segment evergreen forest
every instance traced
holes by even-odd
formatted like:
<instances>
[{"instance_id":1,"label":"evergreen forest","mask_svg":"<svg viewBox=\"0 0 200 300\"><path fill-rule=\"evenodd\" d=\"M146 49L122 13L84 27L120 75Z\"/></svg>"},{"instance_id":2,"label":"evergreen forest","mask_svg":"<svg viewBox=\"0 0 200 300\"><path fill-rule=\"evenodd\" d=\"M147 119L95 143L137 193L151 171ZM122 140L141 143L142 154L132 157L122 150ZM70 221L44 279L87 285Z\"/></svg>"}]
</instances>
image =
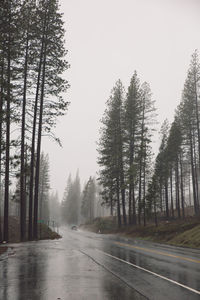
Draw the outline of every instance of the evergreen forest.
<instances>
[{"instance_id":1,"label":"evergreen forest","mask_svg":"<svg viewBox=\"0 0 200 300\"><path fill-rule=\"evenodd\" d=\"M41 151L41 142L44 135L48 136L59 144L59 140L54 133L54 129L58 117L65 114L69 103L63 98L63 94L68 89L69 85L62 75L70 66L65 59L67 52L64 45L64 29L62 15L59 10L59 4L57 0L8 0L1 1L0 12L0 210L0 241L9 241L9 216L14 215L13 208L16 205L20 221L20 241L38 239L38 222L48 214L48 210L46 206L46 200L49 190L48 167L48 158Z\"/></svg>"},{"instance_id":2,"label":"evergreen forest","mask_svg":"<svg viewBox=\"0 0 200 300\"><path fill-rule=\"evenodd\" d=\"M157 227L159 220L183 219L187 216L199 216L200 212L200 96L200 67L197 49L192 56L182 93L180 103L176 109L173 122L169 124L168 120L164 120L159 133L160 137L160 145L156 157L153 151L153 143L157 121L155 102L152 98L152 93L148 82L141 83L136 71L134 72L127 90L123 86L121 80L117 81L106 104L106 108L101 122L100 137L98 144L99 181L102 187L102 195L103 201L110 209L110 215L117 215L118 226L136 224L145 226L149 222L154 221Z\"/></svg>"}]
</instances>

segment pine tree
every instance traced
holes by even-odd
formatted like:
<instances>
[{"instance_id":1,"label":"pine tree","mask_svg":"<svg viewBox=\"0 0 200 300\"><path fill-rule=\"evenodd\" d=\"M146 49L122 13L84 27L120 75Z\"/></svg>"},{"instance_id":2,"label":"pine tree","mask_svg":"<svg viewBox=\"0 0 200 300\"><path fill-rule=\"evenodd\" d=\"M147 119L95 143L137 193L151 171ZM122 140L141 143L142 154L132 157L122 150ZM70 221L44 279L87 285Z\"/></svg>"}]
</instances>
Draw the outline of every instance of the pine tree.
<instances>
[{"instance_id":1,"label":"pine tree","mask_svg":"<svg viewBox=\"0 0 200 300\"><path fill-rule=\"evenodd\" d=\"M10 150L11 136L10 132L11 124L14 118L11 114L11 108L13 109L14 98L14 94L18 94L18 87L17 83L16 78L18 63L19 31L18 20L19 0L12 1L3 1L1 8L2 22L1 31L2 35L1 44L1 62L2 60L1 69L1 85L2 83L1 92L1 106L5 101L5 181L4 204L4 222L3 239L8 242L9 238L8 225L9 207L9 195L10 173Z\"/></svg>"},{"instance_id":2,"label":"pine tree","mask_svg":"<svg viewBox=\"0 0 200 300\"><path fill-rule=\"evenodd\" d=\"M128 88L128 92L126 98L124 107L125 111L124 117L125 117L124 123L125 129L125 144L126 150L125 157L126 155L127 173L127 184L129 188L129 224L136 224L136 198L135 191L136 187L137 169L136 154L137 156L138 146L139 124L141 107L140 102L141 97L140 84L136 71L131 79L130 85Z\"/></svg>"},{"instance_id":3,"label":"pine tree","mask_svg":"<svg viewBox=\"0 0 200 300\"><path fill-rule=\"evenodd\" d=\"M62 99L61 93L65 91L69 84L60 76L68 67L68 63L63 59L66 53L64 46L64 33L62 15L58 11L58 2L55 0L47 0L45 1L39 1L39 18L41 15L41 20L43 25L42 28L41 42L43 46L41 50L41 62L40 95L39 120L37 141L36 162L35 181L34 204L34 218L33 235L34 239L37 239L38 204L38 190L40 166L41 139L42 135L42 130L45 96L49 102L47 106L50 112L48 115L52 126L52 115L53 119L58 116L63 114L67 108L68 103ZM33 148L31 152L35 152ZM36 102L35 107L38 106Z\"/></svg>"},{"instance_id":4,"label":"pine tree","mask_svg":"<svg viewBox=\"0 0 200 300\"><path fill-rule=\"evenodd\" d=\"M87 221L92 222L94 218L95 196L96 198L96 186L94 178L90 177L83 190L82 197L81 210L81 214L84 218Z\"/></svg>"},{"instance_id":5,"label":"pine tree","mask_svg":"<svg viewBox=\"0 0 200 300\"><path fill-rule=\"evenodd\" d=\"M141 224L141 214L143 209L143 215L144 225L146 225L146 210L145 212L146 206L145 202L146 196L146 188L148 184L148 170L150 170L151 156L151 146L150 146L152 134L154 130L155 120L156 115L155 112L155 108L154 103L156 102L152 100L152 96L150 88L148 83L144 82L141 87L141 102L140 125L139 147L138 152L138 167L139 171L138 186L138 223Z\"/></svg>"},{"instance_id":6,"label":"pine tree","mask_svg":"<svg viewBox=\"0 0 200 300\"><path fill-rule=\"evenodd\" d=\"M79 220L80 210L80 200L81 196L80 187L80 180L78 172L77 172L75 180L71 180L71 176L69 176L62 203L62 214L63 222L69 224L78 224Z\"/></svg>"},{"instance_id":7,"label":"pine tree","mask_svg":"<svg viewBox=\"0 0 200 300\"><path fill-rule=\"evenodd\" d=\"M48 155L44 155L42 152L40 161L41 161L40 175L39 190L39 216L40 220L46 220L46 222L49 218L49 193L50 187L49 168L49 159Z\"/></svg>"},{"instance_id":8,"label":"pine tree","mask_svg":"<svg viewBox=\"0 0 200 300\"><path fill-rule=\"evenodd\" d=\"M107 102L107 108L104 114L102 121L101 137L100 138L98 151L99 153L99 158L98 162L101 168L100 173L100 182L104 188L108 188L113 193L112 197L116 199L117 210L118 220L118 226L121 227L121 206L122 204L123 221L126 226L126 220L125 187L124 160L124 147L123 149L124 138L123 113L124 89L120 79L116 84L112 91L110 98Z\"/></svg>"}]
</instances>

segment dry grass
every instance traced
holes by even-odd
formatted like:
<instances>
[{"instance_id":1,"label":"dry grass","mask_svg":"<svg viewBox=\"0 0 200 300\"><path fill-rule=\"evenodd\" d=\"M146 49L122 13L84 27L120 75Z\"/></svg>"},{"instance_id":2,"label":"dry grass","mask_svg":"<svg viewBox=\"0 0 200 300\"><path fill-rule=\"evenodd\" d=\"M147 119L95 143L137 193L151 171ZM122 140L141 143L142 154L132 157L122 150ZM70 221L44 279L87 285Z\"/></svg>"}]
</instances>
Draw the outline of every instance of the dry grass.
<instances>
[{"instance_id":1,"label":"dry grass","mask_svg":"<svg viewBox=\"0 0 200 300\"><path fill-rule=\"evenodd\" d=\"M19 218L15 217L9 217L9 242L11 243L15 243L20 242L20 227ZM61 236L55 232L50 229L47 225L43 224L39 224L38 227L38 234L39 238L37 239L56 239L61 238Z\"/></svg>"},{"instance_id":2,"label":"dry grass","mask_svg":"<svg viewBox=\"0 0 200 300\"><path fill-rule=\"evenodd\" d=\"M134 238L140 238L151 241L170 244L179 246L183 246L196 248L200 248L200 218L190 217L183 220L164 221L157 227L153 224L145 226L129 226L120 228L117 228L115 219L110 217L104 218L96 218L92 224L81 225L83 229L91 231L96 232L107 233L118 234L129 237Z\"/></svg>"},{"instance_id":3,"label":"dry grass","mask_svg":"<svg viewBox=\"0 0 200 300\"><path fill-rule=\"evenodd\" d=\"M200 225L198 225L193 228L182 233L174 237L169 241L171 243L169 244L184 246L195 248L200 248Z\"/></svg>"},{"instance_id":4,"label":"dry grass","mask_svg":"<svg viewBox=\"0 0 200 300\"><path fill-rule=\"evenodd\" d=\"M5 246L1 247L0 248L0 255L1 255L7 251L8 247L3 247Z\"/></svg>"}]
</instances>

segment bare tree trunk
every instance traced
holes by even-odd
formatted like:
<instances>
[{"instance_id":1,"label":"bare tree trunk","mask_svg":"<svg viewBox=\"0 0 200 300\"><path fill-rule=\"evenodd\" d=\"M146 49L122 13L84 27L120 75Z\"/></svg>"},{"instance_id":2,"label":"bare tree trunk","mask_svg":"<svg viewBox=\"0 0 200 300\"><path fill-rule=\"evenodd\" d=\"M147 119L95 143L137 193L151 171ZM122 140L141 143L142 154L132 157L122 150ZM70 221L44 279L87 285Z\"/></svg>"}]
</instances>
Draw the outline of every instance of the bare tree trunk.
<instances>
[{"instance_id":1,"label":"bare tree trunk","mask_svg":"<svg viewBox=\"0 0 200 300\"><path fill-rule=\"evenodd\" d=\"M20 184L20 221L21 237L21 241L24 241L26 237L26 201L25 180L25 128L26 118L25 120L26 112L26 102L27 82L28 62L29 41L28 34L27 32L26 47L25 59L24 72L24 86L23 97L22 118L21 139L21 163Z\"/></svg>"},{"instance_id":2,"label":"bare tree trunk","mask_svg":"<svg viewBox=\"0 0 200 300\"><path fill-rule=\"evenodd\" d=\"M119 181L117 178L117 185L116 189L117 199L117 210L118 222L118 226L120 229L121 225L121 217L120 202L120 198L119 185Z\"/></svg>"},{"instance_id":3,"label":"bare tree trunk","mask_svg":"<svg viewBox=\"0 0 200 300\"><path fill-rule=\"evenodd\" d=\"M192 180L193 190L193 194L194 208L195 214L198 215L198 208L197 204L196 191L196 185L195 176L194 163L193 150L193 146L192 137L191 128L190 131L190 152L191 166Z\"/></svg>"},{"instance_id":4,"label":"bare tree trunk","mask_svg":"<svg viewBox=\"0 0 200 300\"><path fill-rule=\"evenodd\" d=\"M4 87L3 83L4 79L4 57L2 57L1 66L1 81L0 100L0 242L1 242L3 237L2 234L1 210L2 206L2 148L3 134L2 130L3 118L3 110L2 112L3 104L3 93Z\"/></svg>"},{"instance_id":5,"label":"bare tree trunk","mask_svg":"<svg viewBox=\"0 0 200 300\"><path fill-rule=\"evenodd\" d=\"M199 193L198 178L198 169L197 171L198 167L197 161L196 148L195 134L193 129L192 139L193 137L193 147L194 167L195 181L196 185L195 183L196 189L196 204L198 213L199 215Z\"/></svg>"},{"instance_id":6,"label":"bare tree trunk","mask_svg":"<svg viewBox=\"0 0 200 300\"><path fill-rule=\"evenodd\" d=\"M33 238L36 239L38 238L38 229L37 225L38 221L38 205L39 185L40 165L41 144L42 128L43 113L44 95L45 80L46 64L46 62L47 42L47 37L45 38L44 49L44 57L43 62L42 79L41 92L40 105L40 110L39 121L38 130L37 149L37 155L36 166L35 185L34 204L34 212L33 231Z\"/></svg>"},{"instance_id":7,"label":"bare tree trunk","mask_svg":"<svg viewBox=\"0 0 200 300\"><path fill-rule=\"evenodd\" d=\"M162 182L160 182L160 209L162 213L163 211L163 201L162 188Z\"/></svg>"},{"instance_id":8,"label":"bare tree trunk","mask_svg":"<svg viewBox=\"0 0 200 300\"><path fill-rule=\"evenodd\" d=\"M38 71L37 82L36 93L35 97L34 114L33 123L32 136L31 155L30 173L30 177L29 196L29 227L28 234L29 240L32 240L33 234L33 204L34 178L35 158L35 146L36 126L37 120L38 104L40 85L40 81L42 65L43 58L44 44L44 37L46 24L46 20L45 19L43 30L43 35L41 48L40 53L40 59L38 67Z\"/></svg>"},{"instance_id":9,"label":"bare tree trunk","mask_svg":"<svg viewBox=\"0 0 200 300\"><path fill-rule=\"evenodd\" d=\"M128 210L129 216L129 221L128 219L129 222L129 226L132 222L132 190L131 183L129 183L129 206Z\"/></svg>"},{"instance_id":10,"label":"bare tree trunk","mask_svg":"<svg viewBox=\"0 0 200 300\"><path fill-rule=\"evenodd\" d=\"M179 186L179 171L178 160L176 163L176 207L178 214L178 218L182 217L181 216L180 211L180 201Z\"/></svg>"},{"instance_id":11,"label":"bare tree trunk","mask_svg":"<svg viewBox=\"0 0 200 300\"><path fill-rule=\"evenodd\" d=\"M171 167L170 176L170 185L171 199L171 208L172 218L174 218L174 212L173 197L173 178L172 169Z\"/></svg>"},{"instance_id":12,"label":"bare tree trunk","mask_svg":"<svg viewBox=\"0 0 200 300\"><path fill-rule=\"evenodd\" d=\"M180 153L180 171L181 175L180 173L181 177L180 175L181 183L180 181L181 189L181 199L182 213L183 219L185 216L184 201L184 194L183 179L183 173L182 160L182 156Z\"/></svg>"},{"instance_id":13,"label":"bare tree trunk","mask_svg":"<svg viewBox=\"0 0 200 300\"><path fill-rule=\"evenodd\" d=\"M142 162L140 160L140 164L139 177L139 186L138 201L138 224L141 225L141 199L142 183L142 165L141 167Z\"/></svg>"},{"instance_id":14,"label":"bare tree trunk","mask_svg":"<svg viewBox=\"0 0 200 300\"><path fill-rule=\"evenodd\" d=\"M133 215L132 206L136 205L132 202L135 200L134 197L133 192L134 194L133 187L133 171L133 167L134 149L134 144L133 142L134 138L134 134L133 137L131 139L129 150L129 172L130 170L129 179L129 225L132 224L132 221L135 222L132 219Z\"/></svg>"},{"instance_id":15,"label":"bare tree trunk","mask_svg":"<svg viewBox=\"0 0 200 300\"><path fill-rule=\"evenodd\" d=\"M144 222L144 226L146 226L146 198L145 200L146 194L146 177L145 172L146 172L145 157L144 159L144 169L143 173L144 171L143 186L143 207L144 217L143 215Z\"/></svg>"},{"instance_id":16,"label":"bare tree trunk","mask_svg":"<svg viewBox=\"0 0 200 300\"><path fill-rule=\"evenodd\" d=\"M157 215L156 204L155 197L154 199L154 220L156 228L158 225Z\"/></svg>"},{"instance_id":17,"label":"bare tree trunk","mask_svg":"<svg viewBox=\"0 0 200 300\"><path fill-rule=\"evenodd\" d=\"M141 134L140 154L139 169L139 188L138 205L138 220L139 226L141 223L141 208L142 202L141 204L142 196L142 173L143 165L142 167L143 162L143 158L144 142L144 120L145 106L143 103L142 117Z\"/></svg>"},{"instance_id":18,"label":"bare tree trunk","mask_svg":"<svg viewBox=\"0 0 200 300\"><path fill-rule=\"evenodd\" d=\"M188 175L189 179L188 177L188 183L189 197L189 206L191 207L192 206L191 195L191 178L190 180L191 176L190 171L189 169L189 177Z\"/></svg>"},{"instance_id":19,"label":"bare tree trunk","mask_svg":"<svg viewBox=\"0 0 200 300\"><path fill-rule=\"evenodd\" d=\"M11 44L11 34L10 30L11 20L11 4L9 0L8 7L9 20L8 27L8 35L7 56L7 85L6 106L7 104L6 111L6 152L5 173L5 188L4 209L4 226L3 237L4 241L9 241L9 229L8 231L9 222L8 218L9 214L9 190L10 170L10 162L9 164L10 156L10 112L11 92L11 48L10 50Z\"/></svg>"},{"instance_id":20,"label":"bare tree trunk","mask_svg":"<svg viewBox=\"0 0 200 300\"><path fill-rule=\"evenodd\" d=\"M136 225L137 223L136 212L135 197L135 185L133 181L132 196L133 210L133 224Z\"/></svg>"},{"instance_id":21,"label":"bare tree trunk","mask_svg":"<svg viewBox=\"0 0 200 300\"><path fill-rule=\"evenodd\" d=\"M195 108L196 116L197 129L198 143L198 151L199 167L199 171L200 169L200 128L199 124L200 126L199 122L200 124L199 119L199 107L198 100L197 85L197 75L195 72L195 102L196 110Z\"/></svg>"},{"instance_id":22,"label":"bare tree trunk","mask_svg":"<svg viewBox=\"0 0 200 300\"><path fill-rule=\"evenodd\" d=\"M125 188L122 188L121 190L122 204L123 219L123 224L126 225L127 225L126 211L125 202ZM123 180L123 184L124 186L124 182Z\"/></svg>"},{"instance_id":23,"label":"bare tree trunk","mask_svg":"<svg viewBox=\"0 0 200 300\"><path fill-rule=\"evenodd\" d=\"M165 198L166 212L166 218L169 219L169 206L168 201L169 203L168 196L168 179L165 179Z\"/></svg>"},{"instance_id":24,"label":"bare tree trunk","mask_svg":"<svg viewBox=\"0 0 200 300\"><path fill-rule=\"evenodd\" d=\"M112 217L113 215L113 197L111 193L110 195L110 213Z\"/></svg>"}]
</instances>

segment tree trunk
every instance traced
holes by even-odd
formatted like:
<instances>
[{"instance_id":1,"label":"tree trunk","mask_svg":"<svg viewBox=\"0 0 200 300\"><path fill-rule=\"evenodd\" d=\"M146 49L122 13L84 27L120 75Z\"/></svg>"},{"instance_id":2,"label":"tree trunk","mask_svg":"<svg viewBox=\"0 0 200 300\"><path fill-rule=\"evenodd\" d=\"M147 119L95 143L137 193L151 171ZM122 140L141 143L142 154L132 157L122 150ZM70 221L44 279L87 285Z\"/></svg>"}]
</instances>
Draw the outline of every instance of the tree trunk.
<instances>
[{"instance_id":1,"label":"tree trunk","mask_svg":"<svg viewBox=\"0 0 200 300\"><path fill-rule=\"evenodd\" d=\"M113 215L113 197L111 193L110 195L110 213L112 217Z\"/></svg>"},{"instance_id":2,"label":"tree trunk","mask_svg":"<svg viewBox=\"0 0 200 300\"><path fill-rule=\"evenodd\" d=\"M132 209L132 205L135 205L131 202L133 202L134 195L133 194L133 176L133 165L134 151L134 147L133 143L134 137L135 136L131 137L130 145L129 150L129 172L130 170L129 179L129 225L132 224L132 221L135 222L132 219L133 214Z\"/></svg>"},{"instance_id":3,"label":"tree trunk","mask_svg":"<svg viewBox=\"0 0 200 300\"><path fill-rule=\"evenodd\" d=\"M130 182L129 184L129 212L128 210L129 215L129 219L128 222L129 220L129 225L133 224L132 223L132 187Z\"/></svg>"},{"instance_id":4,"label":"tree trunk","mask_svg":"<svg viewBox=\"0 0 200 300\"><path fill-rule=\"evenodd\" d=\"M197 74L195 72L195 102L196 110L195 108L196 116L197 129L198 141L198 151L199 167L199 171L200 169L200 132L199 111L198 97L197 86L197 81L198 79L196 78Z\"/></svg>"},{"instance_id":5,"label":"tree trunk","mask_svg":"<svg viewBox=\"0 0 200 300\"><path fill-rule=\"evenodd\" d=\"M37 228L38 220L38 205L39 185L40 165L41 144L42 129L43 113L44 95L45 79L46 63L47 41L47 37L45 38L44 49L44 57L43 61L42 78L41 92L40 105L40 110L39 121L38 130L37 149L36 171L35 178L35 185L34 204L34 212L33 231L33 238L36 239L38 238L38 226Z\"/></svg>"},{"instance_id":6,"label":"tree trunk","mask_svg":"<svg viewBox=\"0 0 200 300\"><path fill-rule=\"evenodd\" d=\"M178 218L182 217L181 216L180 211L180 201L179 186L179 169L178 162L177 160L176 167L176 209L178 213ZM177 159L178 161L178 158Z\"/></svg>"},{"instance_id":7,"label":"tree trunk","mask_svg":"<svg viewBox=\"0 0 200 300\"><path fill-rule=\"evenodd\" d=\"M181 198L182 214L183 218L185 218L185 214L184 203L184 191L183 176L183 172L182 161L182 157L180 153L180 171L181 175L180 173L181 177L180 175L181 183L180 181L181 189Z\"/></svg>"},{"instance_id":8,"label":"tree trunk","mask_svg":"<svg viewBox=\"0 0 200 300\"><path fill-rule=\"evenodd\" d=\"M135 197L135 185L133 181L132 196L133 210L133 222L132 222L135 226L137 223L136 212Z\"/></svg>"},{"instance_id":9,"label":"tree trunk","mask_svg":"<svg viewBox=\"0 0 200 300\"><path fill-rule=\"evenodd\" d=\"M165 198L166 212L166 218L169 219L169 206L168 201L169 203L168 196L168 181L166 178L165 183Z\"/></svg>"},{"instance_id":10,"label":"tree trunk","mask_svg":"<svg viewBox=\"0 0 200 300\"><path fill-rule=\"evenodd\" d=\"M121 226L121 217L120 202L120 198L119 185L119 181L117 178L117 185L116 189L117 199L117 210L118 224L119 229Z\"/></svg>"},{"instance_id":11,"label":"tree trunk","mask_svg":"<svg viewBox=\"0 0 200 300\"><path fill-rule=\"evenodd\" d=\"M162 188L162 183L161 180L159 186L160 184L160 190L159 188L160 194L160 209L162 214L163 210L163 201Z\"/></svg>"},{"instance_id":12,"label":"tree trunk","mask_svg":"<svg viewBox=\"0 0 200 300\"><path fill-rule=\"evenodd\" d=\"M172 218L174 218L174 212L173 197L173 178L172 169L171 167L170 176L170 185L171 199L171 208Z\"/></svg>"},{"instance_id":13,"label":"tree trunk","mask_svg":"<svg viewBox=\"0 0 200 300\"><path fill-rule=\"evenodd\" d=\"M140 161L140 165L139 178L139 185L138 200L138 224L141 225L141 199L142 183L142 170L141 163Z\"/></svg>"},{"instance_id":14,"label":"tree trunk","mask_svg":"<svg viewBox=\"0 0 200 300\"><path fill-rule=\"evenodd\" d=\"M40 85L40 81L42 65L43 58L44 44L44 38L46 23L46 19L45 21L43 31L43 35L41 48L40 53L40 58L38 68L37 84L36 91L35 99L34 112L33 124L32 135L31 154L30 173L29 195L29 225L28 234L29 240L32 240L33 234L33 200L34 182L34 178L35 158L35 146L36 126L37 120L38 104Z\"/></svg>"},{"instance_id":15,"label":"tree trunk","mask_svg":"<svg viewBox=\"0 0 200 300\"><path fill-rule=\"evenodd\" d=\"M11 91L11 48L10 50L11 44L11 34L10 30L11 20L11 4L9 0L8 7L8 11L9 17L8 15L9 20L8 27L8 35L7 56L7 85L6 106L7 104L6 111L6 151L5 172L5 183L4 214L4 226L3 237L4 241L9 241L9 229L8 231L9 222L8 218L9 214L9 190L10 170L10 162L9 164L10 156L10 111Z\"/></svg>"},{"instance_id":16,"label":"tree trunk","mask_svg":"<svg viewBox=\"0 0 200 300\"><path fill-rule=\"evenodd\" d=\"M195 183L196 189L196 204L198 213L199 215L199 192L198 177L198 166L197 162L196 147L195 134L193 129L192 139L193 137L193 147L194 167L195 181L196 185Z\"/></svg>"},{"instance_id":17,"label":"tree trunk","mask_svg":"<svg viewBox=\"0 0 200 300\"><path fill-rule=\"evenodd\" d=\"M122 203L123 218L123 224L126 225L127 225L126 211L125 202L125 191L124 187L121 191Z\"/></svg>"},{"instance_id":18,"label":"tree trunk","mask_svg":"<svg viewBox=\"0 0 200 300\"><path fill-rule=\"evenodd\" d=\"M154 199L154 220L156 228L158 225L157 215L156 206L155 197Z\"/></svg>"},{"instance_id":19,"label":"tree trunk","mask_svg":"<svg viewBox=\"0 0 200 300\"><path fill-rule=\"evenodd\" d=\"M196 215L198 215L198 210L196 194L196 185L195 176L194 163L193 150L193 146L192 137L191 128L190 131L190 137L189 135L190 143L190 151L191 167L192 182L193 190L193 194L194 210Z\"/></svg>"},{"instance_id":20,"label":"tree trunk","mask_svg":"<svg viewBox=\"0 0 200 300\"><path fill-rule=\"evenodd\" d=\"M143 215L144 222L144 226L146 226L146 198L145 200L146 194L146 176L145 174L146 170L145 161L144 162L144 169L143 173L144 172L143 187L143 207L144 217ZM145 160L145 158L143 159Z\"/></svg>"},{"instance_id":21,"label":"tree trunk","mask_svg":"<svg viewBox=\"0 0 200 300\"><path fill-rule=\"evenodd\" d=\"M2 232L1 212L2 206L2 150L3 134L2 130L3 120L3 110L2 112L3 104L3 93L4 87L3 83L4 79L4 59L2 56L1 67L1 80L0 99L0 244L2 241L2 237L3 239Z\"/></svg>"},{"instance_id":22,"label":"tree trunk","mask_svg":"<svg viewBox=\"0 0 200 300\"><path fill-rule=\"evenodd\" d=\"M28 34L27 32L26 47L25 59L24 72L24 84L23 97L22 118L21 139L21 163L20 184L20 221L21 237L21 241L24 241L26 237L26 201L25 180L25 127L26 117L25 119L26 113L26 102L27 82L28 62L28 57L29 43Z\"/></svg>"}]
</instances>

